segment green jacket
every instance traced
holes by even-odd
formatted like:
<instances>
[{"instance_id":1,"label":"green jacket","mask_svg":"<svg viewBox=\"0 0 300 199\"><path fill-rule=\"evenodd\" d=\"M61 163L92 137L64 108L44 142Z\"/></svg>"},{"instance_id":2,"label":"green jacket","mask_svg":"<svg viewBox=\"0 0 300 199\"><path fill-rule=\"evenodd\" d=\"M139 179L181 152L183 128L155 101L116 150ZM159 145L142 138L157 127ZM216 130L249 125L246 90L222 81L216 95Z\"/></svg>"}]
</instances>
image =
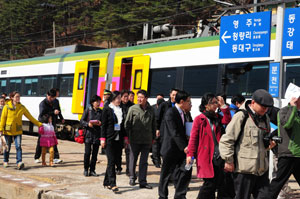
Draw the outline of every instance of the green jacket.
<instances>
[{"instance_id":1,"label":"green jacket","mask_svg":"<svg viewBox=\"0 0 300 199\"><path fill-rule=\"evenodd\" d=\"M152 142L155 137L155 117L154 110L148 103L146 110L144 110L140 107L141 106L137 104L130 107L125 121L125 128L129 138L129 142L135 144L152 144Z\"/></svg>"},{"instance_id":2,"label":"green jacket","mask_svg":"<svg viewBox=\"0 0 300 199\"><path fill-rule=\"evenodd\" d=\"M282 138L282 144L279 144L278 149L278 156L281 157L300 157L300 118L298 115L296 106L292 106L288 105L280 110L278 113L278 133Z\"/></svg>"}]
</instances>

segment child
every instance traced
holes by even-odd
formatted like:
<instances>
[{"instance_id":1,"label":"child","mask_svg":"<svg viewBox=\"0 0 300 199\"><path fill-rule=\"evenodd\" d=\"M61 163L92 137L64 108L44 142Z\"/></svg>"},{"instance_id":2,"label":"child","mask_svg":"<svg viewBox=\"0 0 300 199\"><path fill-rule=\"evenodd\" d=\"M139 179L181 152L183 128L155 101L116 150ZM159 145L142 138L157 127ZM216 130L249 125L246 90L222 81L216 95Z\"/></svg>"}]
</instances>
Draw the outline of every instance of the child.
<instances>
[{"instance_id":1,"label":"child","mask_svg":"<svg viewBox=\"0 0 300 199\"><path fill-rule=\"evenodd\" d=\"M49 150L50 156L50 160L49 165L52 166L53 166L54 148L52 147L58 144L54 129L53 125L52 124L52 117L49 115L45 115L41 118L43 119L43 124L39 129L39 133L41 134L40 141L40 145L42 148L42 164L43 166L47 166L46 163L45 158L47 150Z\"/></svg>"}]
</instances>

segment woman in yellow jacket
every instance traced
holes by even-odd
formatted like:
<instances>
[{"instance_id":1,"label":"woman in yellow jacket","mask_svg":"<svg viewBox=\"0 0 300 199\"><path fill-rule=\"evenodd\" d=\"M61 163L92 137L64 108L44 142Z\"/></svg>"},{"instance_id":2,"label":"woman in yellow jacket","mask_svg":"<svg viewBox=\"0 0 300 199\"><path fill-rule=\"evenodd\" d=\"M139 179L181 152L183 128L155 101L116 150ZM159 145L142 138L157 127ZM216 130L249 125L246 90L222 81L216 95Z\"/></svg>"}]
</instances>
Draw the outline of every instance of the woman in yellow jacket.
<instances>
[{"instance_id":1,"label":"woman in yellow jacket","mask_svg":"<svg viewBox=\"0 0 300 199\"><path fill-rule=\"evenodd\" d=\"M0 135L2 135L3 134L7 143L8 149L4 151L4 161L3 165L5 168L8 166L9 156L12 140L14 139L17 155L16 157L17 161L17 166L19 170L24 168L24 164L22 161L22 151L21 144L23 131L22 130L22 116L25 115L31 122L40 127L43 124L38 121L32 117L32 116L26 108L25 106L20 103L20 94L16 91L12 93L12 100L7 103L4 107L2 112L0 126Z\"/></svg>"}]
</instances>

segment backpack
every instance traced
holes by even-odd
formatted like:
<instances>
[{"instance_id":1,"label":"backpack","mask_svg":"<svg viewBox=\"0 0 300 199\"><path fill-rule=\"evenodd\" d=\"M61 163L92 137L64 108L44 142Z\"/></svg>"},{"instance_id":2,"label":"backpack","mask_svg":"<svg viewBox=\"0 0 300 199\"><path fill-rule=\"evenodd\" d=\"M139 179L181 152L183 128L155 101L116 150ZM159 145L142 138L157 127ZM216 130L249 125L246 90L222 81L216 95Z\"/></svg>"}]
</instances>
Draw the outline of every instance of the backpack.
<instances>
[{"instance_id":1,"label":"backpack","mask_svg":"<svg viewBox=\"0 0 300 199\"><path fill-rule=\"evenodd\" d=\"M75 131L75 138L74 138L77 143L83 144L85 139L85 130L83 129L79 129Z\"/></svg>"}]
</instances>

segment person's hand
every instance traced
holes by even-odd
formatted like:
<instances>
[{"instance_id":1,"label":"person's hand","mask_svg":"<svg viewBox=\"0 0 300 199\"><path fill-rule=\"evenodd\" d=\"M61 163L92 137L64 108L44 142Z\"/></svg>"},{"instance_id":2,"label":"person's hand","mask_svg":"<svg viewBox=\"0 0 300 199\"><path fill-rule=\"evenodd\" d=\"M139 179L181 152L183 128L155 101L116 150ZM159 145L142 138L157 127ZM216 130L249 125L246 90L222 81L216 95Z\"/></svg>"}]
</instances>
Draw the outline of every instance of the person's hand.
<instances>
[{"instance_id":1,"label":"person's hand","mask_svg":"<svg viewBox=\"0 0 300 199\"><path fill-rule=\"evenodd\" d=\"M234 163L225 163L224 170L228 172L233 172L235 170Z\"/></svg>"},{"instance_id":2,"label":"person's hand","mask_svg":"<svg viewBox=\"0 0 300 199\"><path fill-rule=\"evenodd\" d=\"M293 106L297 106L297 104L298 98L292 97L291 102L290 100L290 105Z\"/></svg>"},{"instance_id":3,"label":"person's hand","mask_svg":"<svg viewBox=\"0 0 300 199\"><path fill-rule=\"evenodd\" d=\"M93 128L93 124L90 122L89 121L88 126L91 128Z\"/></svg>"},{"instance_id":4,"label":"person's hand","mask_svg":"<svg viewBox=\"0 0 300 199\"><path fill-rule=\"evenodd\" d=\"M61 112L59 110L55 109L54 112L55 115L57 115Z\"/></svg>"},{"instance_id":5,"label":"person's hand","mask_svg":"<svg viewBox=\"0 0 300 199\"><path fill-rule=\"evenodd\" d=\"M160 130L156 130L156 137L160 137Z\"/></svg>"},{"instance_id":6,"label":"person's hand","mask_svg":"<svg viewBox=\"0 0 300 199\"><path fill-rule=\"evenodd\" d=\"M270 144L268 148L269 149L271 149L275 147L276 146L276 142L271 140L270 139Z\"/></svg>"},{"instance_id":7,"label":"person's hand","mask_svg":"<svg viewBox=\"0 0 300 199\"><path fill-rule=\"evenodd\" d=\"M101 120L100 122L99 119L97 125L100 126L101 126L102 122L101 124Z\"/></svg>"},{"instance_id":8,"label":"person's hand","mask_svg":"<svg viewBox=\"0 0 300 199\"><path fill-rule=\"evenodd\" d=\"M224 100L222 96L217 96L218 103L219 107L221 107L225 105L225 104Z\"/></svg>"},{"instance_id":9,"label":"person's hand","mask_svg":"<svg viewBox=\"0 0 300 199\"><path fill-rule=\"evenodd\" d=\"M105 148L106 144L107 143L103 140L101 140L101 147L104 148Z\"/></svg>"},{"instance_id":10,"label":"person's hand","mask_svg":"<svg viewBox=\"0 0 300 199\"><path fill-rule=\"evenodd\" d=\"M184 150L184 151L187 155L188 151L188 147L187 146Z\"/></svg>"},{"instance_id":11,"label":"person's hand","mask_svg":"<svg viewBox=\"0 0 300 199\"><path fill-rule=\"evenodd\" d=\"M192 157L190 156L189 155L186 159L186 164L188 164L192 163Z\"/></svg>"}]
</instances>

